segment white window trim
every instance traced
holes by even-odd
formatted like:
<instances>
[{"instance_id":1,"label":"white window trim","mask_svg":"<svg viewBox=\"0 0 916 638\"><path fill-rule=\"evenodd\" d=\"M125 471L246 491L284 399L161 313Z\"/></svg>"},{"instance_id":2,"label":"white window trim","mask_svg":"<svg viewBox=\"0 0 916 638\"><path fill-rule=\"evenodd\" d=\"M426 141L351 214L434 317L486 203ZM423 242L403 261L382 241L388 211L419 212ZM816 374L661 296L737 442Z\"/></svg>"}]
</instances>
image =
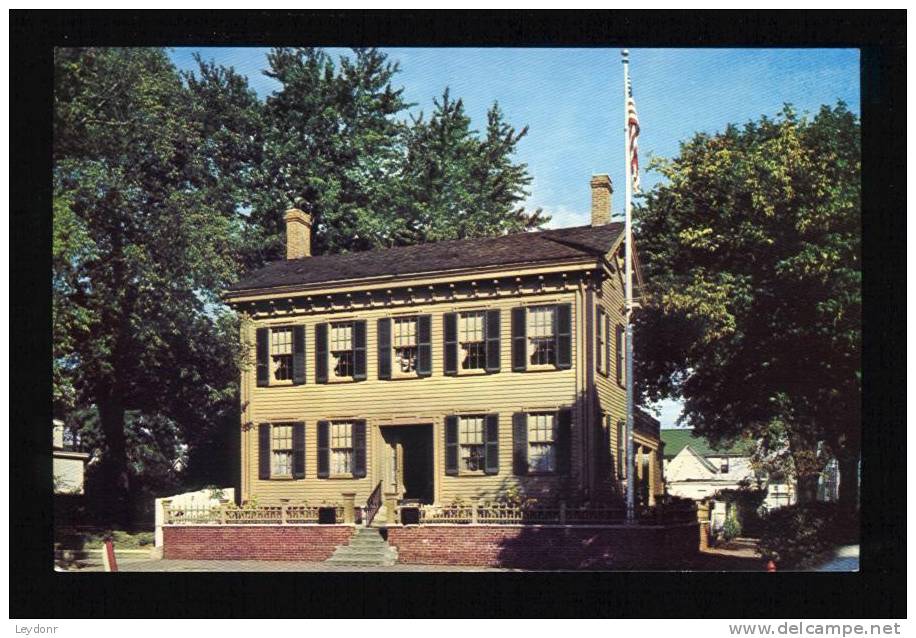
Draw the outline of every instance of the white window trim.
<instances>
[{"instance_id":1,"label":"white window trim","mask_svg":"<svg viewBox=\"0 0 916 638\"><path fill-rule=\"evenodd\" d=\"M487 374L486 367L486 332L487 310L479 308L457 311L457 318L456 334L457 342L457 371L458 375L483 375ZM481 340L472 342L462 341L462 321L468 315L480 315L481 319ZM464 343L478 343L482 344L483 350L483 366L479 368L464 368L462 364L465 357Z\"/></svg>"},{"instance_id":2,"label":"white window trim","mask_svg":"<svg viewBox=\"0 0 916 638\"><path fill-rule=\"evenodd\" d=\"M354 381L354 377L352 373L355 366L355 350L353 342L354 325L356 320L351 319L332 322L328 323L328 346L326 354L327 362L327 377L328 383L346 383ZM334 328L347 326L348 325L350 329L349 342L350 340L350 350L335 351L333 347L334 341ZM353 360L351 367L351 374L346 376L338 376L335 371L337 361L333 352L350 352Z\"/></svg>"},{"instance_id":3,"label":"white window trim","mask_svg":"<svg viewBox=\"0 0 916 638\"><path fill-rule=\"evenodd\" d=\"M458 470L459 476L474 476L485 475L486 465L486 421L487 415L483 413L475 413L471 414L457 415L458 421ZM480 443L462 443L462 423L469 419L480 420ZM465 447L478 446L481 450L481 454L479 467L475 470L467 469L463 461L464 457L463 451Z\"/></svg>"},{"instance_id":4,"label":"white window trim","mask_svg":"<svg viewBox=\"0 0 916 638\"><path fill-rule=\"evenodd\" d=\"M525 306L526 348L526 371L536 371L557 370L556 334L553 331L553 325L557 310L558 303L550 303ZM553 350L554 363L531 363L531 357L534 355L536 347L533 340L537 338L548 338L552 340L554 345ZM551 335L532 335L530 320L533 312L543 311L548 309L552 315L550 322Z\"/></svg>"},{"instance_id":5,"label":"white window trim","mask_svg":"<svg viewBox=\"0 0 916 638\"><path fill-rule=\"evenodd\" d=\"M268 385L273 386L293 385L293 359L294 353L293 332L293 326L289 325L279 325L269 327L269 346L268 351L269 381ZM277 355L274 352L274 334L280 331L289 331L289 354ZM274 356L289 356L289 361L290 379L277 379L275 375L279 364L274 361Z\"/></svg>"},{"instance_id":6,"label":"white window trim","mask_svg":"<svg viewBox=\"0 0 916 638\"><path fill-rule=\"evenodd\" d=\"M392 379L404 379L417 378L419 375L419 315L408 315L392 317L391 322L391 375ZM406 372L402 371L400 365L397 351L400 346L396 345L397 337L397 326L399 322L406 322L411 320L414 324L413 333L414 348L416 352L414 366L414 370Z\"/></svg>"},{"instance_id":7,"label":"white window trim","mask_svg":"<svg viewBox=\"0 0 916 638\"><path fill-rule=\"evenodd\" d=\"M290 423L280 422L280 423L270 423L270 478L273 480L289 480L293 479L293 467L295 452L293 445L293 425ZM288 472L283 474L275 473L275 452L279 451L275 446L275 429L280 427L289 429L289 448L280 448L284 451L288 451L289 456L288 467Z\"/></svg>"},{"instance_id":8,"label":"white window trim","mask_svg":"<svg viewBox=\"0 0 916 638\"><path fill-rule=\"evenodd\" d=\"M329 421L328 432L328 460L329 478L353 478L353 473L354 450L353 443L353 428L354 422L347 420ZM335 461L335 449L340 450L349 450L350 456L350 472L337 472ZM349 434L346 436L350 444L348 448L342 447L335 448L334 443L334 430L335 426L345 426L349 427Z\"/></svg>"}]
</instances>

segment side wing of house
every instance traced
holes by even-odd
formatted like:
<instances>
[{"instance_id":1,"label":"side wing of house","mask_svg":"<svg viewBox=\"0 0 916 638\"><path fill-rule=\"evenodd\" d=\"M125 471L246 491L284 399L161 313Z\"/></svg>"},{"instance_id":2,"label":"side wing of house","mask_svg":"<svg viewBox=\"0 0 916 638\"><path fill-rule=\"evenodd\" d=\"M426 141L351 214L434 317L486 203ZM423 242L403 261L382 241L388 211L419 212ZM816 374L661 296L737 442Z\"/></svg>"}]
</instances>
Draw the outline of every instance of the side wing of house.
<instances>
[{"instance_id":1,"label":"side wing of house","mask_svg":"<svg viewBox=\"0 0 916 638\"><path fill-rule=\"evenodd\" d=\"M592 371L600 421L598 453L608 461L596 464L597 474L594 478L596 493L605 497L612 493L623 494L626 477L625 434L626 404L625 327L625 289L624 260L621 256L622 236L605 256L602 277L592 300L593 313L589 328L593 353ZM651 503L664 492L664 484L659 427L657 421L637 409L634 432L636 478ZM641 280L639 269L635 267L637 285Z\"/></svg>"}]
</instances>

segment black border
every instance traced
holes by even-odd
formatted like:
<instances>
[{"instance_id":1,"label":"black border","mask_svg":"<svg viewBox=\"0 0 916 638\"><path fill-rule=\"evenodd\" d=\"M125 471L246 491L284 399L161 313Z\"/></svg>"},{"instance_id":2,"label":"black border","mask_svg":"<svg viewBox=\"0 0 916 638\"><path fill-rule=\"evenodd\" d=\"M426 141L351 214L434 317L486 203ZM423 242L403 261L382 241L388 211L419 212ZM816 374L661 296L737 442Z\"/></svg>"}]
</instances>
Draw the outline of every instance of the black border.
<instances>
[{"instance_id":1,"label":"black border","mask_svg":"<svg viewBox=\"0 0 916 638\"><path fill-rule=\"evenodd\" d=\"M11 132L11 303L10 617L184 617L202 614L212 617L677 617L864 618L905 617L905 257L905 11L752 11L406 12L188 11L10 11ZM50 180L52 47L87 45L259 45L278 44L413 46L675 46L862 47L864 331L864 413L862 573L856 574L564 573L272 574L56 574L51 572L50 457L47 452L47 425L50 417L50 287Z\"/></svg>"}]
</instances>

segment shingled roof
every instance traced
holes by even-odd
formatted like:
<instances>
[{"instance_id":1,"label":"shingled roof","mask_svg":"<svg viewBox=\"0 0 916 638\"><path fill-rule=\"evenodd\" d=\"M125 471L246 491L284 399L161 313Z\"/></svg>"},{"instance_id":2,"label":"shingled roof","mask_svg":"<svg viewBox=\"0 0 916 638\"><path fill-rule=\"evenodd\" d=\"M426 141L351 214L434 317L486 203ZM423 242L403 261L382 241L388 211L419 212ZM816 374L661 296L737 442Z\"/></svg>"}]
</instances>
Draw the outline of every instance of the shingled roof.
<instances>
[{"instance_id":1,"label":"shingled roof","mask_svg":"<svg viewBox=\"0 0 916 638\"><path fill-rule=\"evenodd\" d=\"M599 226L585 226L520 233L496 237L435 242L415 245L342 254L313 256L301 259L276 261L250 273L228 288L227 293L276 287L349 281L372 277L405 275L492 266L534 263L599 256L610 250L623 231L623 223L612 223Z\"/></svg>"}]
</instances>

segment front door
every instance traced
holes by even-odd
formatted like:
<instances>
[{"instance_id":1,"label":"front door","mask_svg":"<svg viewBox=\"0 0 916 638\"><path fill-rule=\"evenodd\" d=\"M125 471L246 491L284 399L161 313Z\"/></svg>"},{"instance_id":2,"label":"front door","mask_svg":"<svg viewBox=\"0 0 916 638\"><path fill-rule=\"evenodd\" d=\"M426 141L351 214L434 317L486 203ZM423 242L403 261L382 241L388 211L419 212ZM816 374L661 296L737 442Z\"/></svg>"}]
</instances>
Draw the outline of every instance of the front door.
<instances>
[{"instance_id":1,"label":"front door","mask_svg":"<svg viewBox=\"0 0 916 638\"><path fill-rule=\"evenodd\" d=\"M399 494L402 499L418 501L424 503L432 503L434 498L432 425L408 425L406 426L386 426L382 428L385 464L384 473L386 488Z\"/></svg>"}]
</instances>

